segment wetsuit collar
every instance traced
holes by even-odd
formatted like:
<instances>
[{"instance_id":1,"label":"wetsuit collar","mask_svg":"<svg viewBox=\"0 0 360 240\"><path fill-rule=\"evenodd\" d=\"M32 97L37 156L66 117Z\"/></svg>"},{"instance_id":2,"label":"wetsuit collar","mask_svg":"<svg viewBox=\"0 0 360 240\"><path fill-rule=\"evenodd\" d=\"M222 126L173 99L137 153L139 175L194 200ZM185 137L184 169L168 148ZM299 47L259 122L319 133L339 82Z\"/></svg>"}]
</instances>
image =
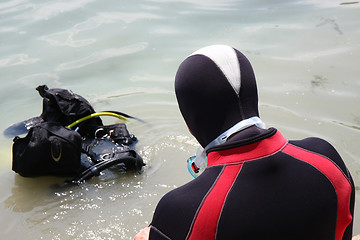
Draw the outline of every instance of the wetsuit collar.
<instances>
[{"instance_id":1,"label":"wetsuit collar","mask_svg":"<svg viewBox=\"0 0 360 240\"><path fill-rule=\"evenodd\" d=\"M204 149L205 153L209 148L225 143L228 138L235 133L245 129L253 125L255 125L258 127L265 129L265 125L261 120L259 117L253 117L246 119L239 122L235 125L223 133L221 134L206 146Z\"/></svg>"},{"instance_id":2,"label":"wetsuit collar","mask_svg":"<svg viewBox=\"0 0 360 240\"><path fill-rule=\"evenodd\" d=\"M259 159L272 155L285 147L288 141L287 139L283 137L279 131L275 131L277 132L272 136L264 139L258 142L234 148L223 150L215 151L208 154L207 164L208 168L209 166L239 163L241 162Z\"/></svg>"},{"instance_id":3,"label":"wetsuit collar","mask_svg":"<svg viewBox=\"0 0 360 240\"><path fill-rule=\"evenodd\" d=\"M204 150L201 146L197 151L197 152L196 156L190 157L187 161L187 167L190 174L195 178L199 175L200 175L202 171L206 169L207 163L207 156L206 152L209 148L225 143L228 138L232 135L249 127L255 125L261 128L265 128L265 124L261 121L259 117L252 117L241 121L223 133L221 134L206 146Z\"/></svg>"}]
</instances>

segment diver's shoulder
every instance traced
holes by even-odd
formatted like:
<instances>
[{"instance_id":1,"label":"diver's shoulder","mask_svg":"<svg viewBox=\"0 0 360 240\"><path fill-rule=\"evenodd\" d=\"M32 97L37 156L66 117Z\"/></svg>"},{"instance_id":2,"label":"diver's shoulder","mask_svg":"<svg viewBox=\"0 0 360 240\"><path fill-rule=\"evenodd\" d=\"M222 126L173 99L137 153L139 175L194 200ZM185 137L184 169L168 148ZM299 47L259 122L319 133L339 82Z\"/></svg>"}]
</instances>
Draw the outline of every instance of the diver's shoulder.
<instances>
[{"instance_id":1,"label":"diver's shoulder","mask_svg":"<svg viewBox=\"0 0 360 240\"><path fill-rule=\"evenodd\" d=\"M160 200L158 204L157 209L162 211L166 211L169 213L170 210L172 210L174 205L179 206L183 205L187 197L186 197L189 193L188 189L191 189L192 181L181 186L171 190L164 195L163 196Z\"/></svg>"},{"instance_id":2,"label":"diver's shoulder","mask_svg":"<svg viewBox=\"0 0 360 240\"><path fill-rule=\"evenodd\" d=\"M325 156L330 155L329 157L332 155L338 155L338 154L335 148L331 143L324 139L317 137L308 137L301 140L289 140L289 143L304 149L320 154L327 155Z\"/></svg>"},{"instance_id":3,"label":"diver's shoulder","mask_svg":"<svg viewBox=\"0 0 360 240\"><path fill-rule=\"evenodd\" d=\"M310 137L300 140L290 140L289 143L294 145L307 151L309 151L322 156L328 159L338 166L345 174L349 176L350 174L347 169L345 163L340 155L333 145L327 141L321 138L317 137Z\"/></svg>"}]
</instances>

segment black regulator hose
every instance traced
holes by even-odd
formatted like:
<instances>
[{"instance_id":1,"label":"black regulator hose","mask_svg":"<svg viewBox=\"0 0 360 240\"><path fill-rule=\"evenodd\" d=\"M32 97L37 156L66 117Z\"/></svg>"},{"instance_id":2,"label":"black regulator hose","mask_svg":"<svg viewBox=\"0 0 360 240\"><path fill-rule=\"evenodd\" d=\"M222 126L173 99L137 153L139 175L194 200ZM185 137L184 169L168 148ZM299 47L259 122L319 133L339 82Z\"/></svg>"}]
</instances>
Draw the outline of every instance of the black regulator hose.
<instances>
[{"instance_id":1,"label":"black regulator hose","mask_svg":"<svg viewBox=\"0 0 360 240\"><path fill-rule=\"evenodd\" d=\"M84 171L78 176L71 180L68 180L65 182L75 184L80 184L85 181L93 177L94 176L99 176L101 171L102 171L108 168L117 164L123 163L127 168L134 168L139 172L140 172L142 167L145 166L143 160L136 152L131 150L130 153L135 153L135 157L133 156L128 156L107 160L102 161L92 166Z\"/></svg>"}]
</instances>

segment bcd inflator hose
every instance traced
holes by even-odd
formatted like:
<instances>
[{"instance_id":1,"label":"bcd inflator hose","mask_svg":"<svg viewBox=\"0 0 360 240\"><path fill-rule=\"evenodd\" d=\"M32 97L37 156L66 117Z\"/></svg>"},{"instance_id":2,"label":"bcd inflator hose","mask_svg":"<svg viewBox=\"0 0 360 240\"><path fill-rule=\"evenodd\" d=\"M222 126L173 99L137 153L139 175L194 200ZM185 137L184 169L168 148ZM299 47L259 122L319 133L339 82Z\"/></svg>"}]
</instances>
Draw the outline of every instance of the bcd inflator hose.
<instances>
[{"instance_id":1,"label":"bcd inflator hose","mask_svg":"<svg viewBox=\"0 0 360 240\"><path fill-rule=\"evenodd\" d=\"M79 119L67 126L69 128L71 128L87 120L95 117L104 116L111 116L116 117L122 120L125 120L126 122L127 118L125 117L124 117L117 113L108 111L109 112L103 112L93 113L89 115Z\"/></svg>"}]
</instances>

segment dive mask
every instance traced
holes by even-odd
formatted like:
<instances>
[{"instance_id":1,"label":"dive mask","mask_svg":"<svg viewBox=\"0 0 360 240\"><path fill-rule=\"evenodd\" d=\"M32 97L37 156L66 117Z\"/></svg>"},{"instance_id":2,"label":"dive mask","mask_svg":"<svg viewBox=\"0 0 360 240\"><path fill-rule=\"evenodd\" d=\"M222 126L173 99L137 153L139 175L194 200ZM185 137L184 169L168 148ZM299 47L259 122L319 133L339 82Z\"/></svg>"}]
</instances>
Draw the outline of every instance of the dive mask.
<instances>
[{"instance_id":1,"label":"dive mask","mask_svg":"<svg viewBox=\"0 0 360 240\"><path fill-rule=\"evenodd\" d=\"M195 156L190 157L187 161L187 167L190 174L193 178L195 178L201 174L205 169L207 165L207 158L206 153L202 147L199 147Z\"/></svg>"},{"instance_id":2,"label":"dive mask","mask_svg":"<svg viewBox=\"0 0 360 240\"><path fill-rule=\"evenodd\" d=\"M191 176L195 178L199 176L205 169L207 166L207 156L206 152L209 148L225 143L228 138L233 134L249 127L253 125L256 125L257 127L265 129L266 127L259 117L252 117L241 121L220 135L207 145L205 148L199 147L195 156L190 157L187 161L187 167L189 172Z\"/></svg>"}]
</instances>

